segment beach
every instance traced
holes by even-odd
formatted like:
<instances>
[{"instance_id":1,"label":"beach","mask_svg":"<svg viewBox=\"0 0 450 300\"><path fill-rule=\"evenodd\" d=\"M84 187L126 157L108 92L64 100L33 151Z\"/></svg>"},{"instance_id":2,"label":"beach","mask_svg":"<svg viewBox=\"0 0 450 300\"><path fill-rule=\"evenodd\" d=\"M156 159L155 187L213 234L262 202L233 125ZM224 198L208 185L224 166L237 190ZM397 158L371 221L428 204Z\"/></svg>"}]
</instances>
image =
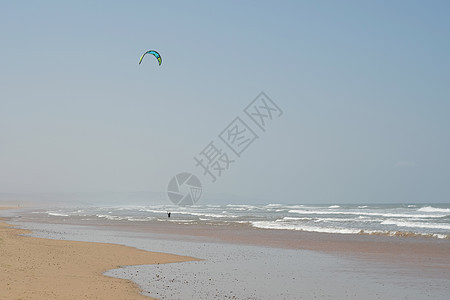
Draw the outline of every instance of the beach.
<instances>
[{"instance_id":1,"label":"beach","mask_svg":"<svg viewBox=\"0 0 450 300\"><path fill-rule=\"evenodd\" d=\"M81 288L75 298L84 297L88 299L108 297L112 287L124 294L119 299L139 299L139 294L160 299L360 299L444 299L450 291L450 240L422 237L413 237L316 233L286 230L273 230L249 227L244 224L219 225L193 224L189 225L175 222L134 222L101 218L96 221L83 221L76 217L45 215L40 213L38 208L19 209L1 212L9 224L28 230L11 229L8 225L2 225L2 239L14 239L15 243L8 243L9 255L15 255L18 265L10 266L7 258L2 264L9 272L2 272L3 279L1 289L11 293L11 299L19 295L25 299L46 299L54 293L73 293L87 281L92 284L92 288ZM68 294L59 294L53 299L64 299ZM55 254L58 259L58 265L52 265ZM52 247L59 250L44 255ZM27 257L19 262L18 257ZM167 262L183 262L174 264Z\"/></svg>"},{"instance_id":2,"label":"beach","mask_svg":"<svg viewBox=\"0 0 450 300\"><path fill-rule=\"evenodd\" d=\"M0 300L96 299L227 300L341 299L360 300L450 300L450 86L450 1L177 1L1 1L0 112Z\"/></svg>"},{"instance_id":3,"label":"beach","mask_svg":"<svg viewBox=\"0 0 450 300\"><path fill-rule=\"evenodd\" d=\"M102 275L105 271L129 265L156 264L162 264L194 260L194 258L161 253L155 253L121 245L72 241L54 240L22 236L30 231L14 228L0 220L0 299L149 299L141 294L138 286L131 281L109 277Z\"/></svg>"}]
</instances>

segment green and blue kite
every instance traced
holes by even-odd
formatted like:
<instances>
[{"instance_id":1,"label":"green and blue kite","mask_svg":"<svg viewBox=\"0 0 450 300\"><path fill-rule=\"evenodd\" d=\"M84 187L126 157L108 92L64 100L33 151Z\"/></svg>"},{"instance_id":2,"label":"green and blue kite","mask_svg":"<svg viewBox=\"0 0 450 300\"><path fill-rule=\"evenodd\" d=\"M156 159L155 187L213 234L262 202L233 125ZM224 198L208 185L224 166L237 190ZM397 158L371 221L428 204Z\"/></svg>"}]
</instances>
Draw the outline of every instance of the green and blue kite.
<instances>
[{"instance_id":1,"label":"green and blue kite","mask_svg":"<svg viewBox=\"0 0 450 300\"><path fill-rule=\"evenodd\" d=\"M146 54L152 54L158 61L160 66L162 62L162 59L160 55L157 51L153 50L150 50L146 52L141 56L139 63L140 65L143 59Z\"/></svg>"}]
</instances>

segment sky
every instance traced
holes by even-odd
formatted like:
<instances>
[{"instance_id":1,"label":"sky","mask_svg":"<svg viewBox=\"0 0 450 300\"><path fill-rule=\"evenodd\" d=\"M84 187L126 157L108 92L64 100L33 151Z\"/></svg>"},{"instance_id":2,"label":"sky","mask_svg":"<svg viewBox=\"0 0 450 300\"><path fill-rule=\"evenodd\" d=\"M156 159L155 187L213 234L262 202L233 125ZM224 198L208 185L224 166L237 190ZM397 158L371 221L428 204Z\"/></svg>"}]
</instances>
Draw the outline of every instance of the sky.
<instances>
[{"instance_id":1,"label":"sky","mask_svg":"<svg viewBox=\"0 0 450 300\"><path fill-rule=\"evenodd\" d=\"M445 1L86 1L0 1L0 193L94 193L165 192L171 177L183 172L193 173L201 181L204 195L219 195L245 201L278 203L450 203L450 197L450 38L449 2ZM219 135L237 116L259 136L238 158L221 140ZM211 141L233 161L214 182L195 161ZM274 115L263 132L243 111L263 91L284 113ZM147 56L138 64L141 55L152 48L161 54L163 63L160 67L152 56ZM203 196L201 204L213 200Z\"/></svg>"}]
</instances>

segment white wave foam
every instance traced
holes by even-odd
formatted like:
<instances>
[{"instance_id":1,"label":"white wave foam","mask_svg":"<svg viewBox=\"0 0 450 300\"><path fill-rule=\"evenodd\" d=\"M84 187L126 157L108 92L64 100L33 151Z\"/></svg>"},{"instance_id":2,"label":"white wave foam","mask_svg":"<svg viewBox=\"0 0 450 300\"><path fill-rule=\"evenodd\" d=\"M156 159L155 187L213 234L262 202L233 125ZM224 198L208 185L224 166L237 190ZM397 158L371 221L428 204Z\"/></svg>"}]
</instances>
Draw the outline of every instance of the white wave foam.
<instances>
[{"instance_id":1,"label":"white wave foam","mask_svg":"<svg viewBox=\"0 0 450 300\"><path fill-rule=\"evenodd\" d=\"M289 210L289 213L306 214L330 215L356 215L375 216L388 217L411 218L431 218L442 217L446 215L441 215L419 214L421 215L415 214L404 214L376 212L366 212L344 211L330 211L298 210Z\"/></svg>"},{"instance_id":2,"label":"white wave foam","mask_svg":"<svg viewBox=\"0 0 450 300\"><path fill-rule=\"evenodd\" d=\"M366 208L368 208L368 206L364 205L362 206L358 206L359 209Z\"/></svg>"},{"instance_id":3,"label":"white wave foam","mask_svg":"<svg viewBox=\"0 0 450 300\"><path fill-rule=\"evenodd\" d=\"M163 210L149 209L139 209L139 211L147 212L158 213L165 213L163 214L167 213L167 210Z\"/></svg>"},{"instance_id":4,"label":"white wave foam","mask_svg":"<svg viewBox=\"0 0 450 300\"><path fill-rule=\"evenodd\" d=\"M242 208L252 209L256 208L258 208L252 205L247 205L233 204L229 204L225 206L229 207Z\"/></svg>"},{"instance_id":5,"label":"white wave foam","mask_svg":"<svg viewBox=\"0 0 450 300\"><path fill-rule=\"evenodd\" d=\"M281 204L268 204L264 207L280 207L284 205Z\"/></svg>"},{"instance_id":6,"label":"white wave foam","mask_svg":"<svg viewBox=\"0 0 450 300\"><path fill-rule=\"evenodd\" d=\"M417 211L424 212L433 212L446 213L450 213L450 208L437 208L430 206L426 206L428 207L423 207L418 209Z\"/></svg>"},{"instance_id":7,"label":"white wave foam","mask_svg":"<svg viewBox=\"0 0 450 300\"><path fill-rule=\"evenodd\" d=\"M245 211L249 210L249 208L241 207L230 207L230 209L238 211Z\"/></svg>"},{"instance_id":8,"label":"white wave foam","mask_svg":"<svg viewBox=\"0 0 450 300\"><path fill-rule=\"evenodd\" d=\"M269 221L254 221L250 224L256 228L271 229L276 229L293 230L313 232L331 233L352 234L356 234L361 231L357 229L341 228L323 227L318 227L303 225L284 223L280 223Z\"/></svg>"},{"instance_id":9,"label":"white wave foam","mask_svg":"<svg viewBox=\"0 0 450 300\"><path fill-rule=\"evenodd\" d=\"M396 231L364 230L362 229L338 228L328 227L316 227L312 226L283 223L279 223L268 221L254 221L249 223L254 227L266 229L289 230L293 230L311 232L326 233L349 234L369 234L395 236L405 236L404 232ZM447 239L450 235L440 234L431 234L411 232L410 234L420 236L432 237L442 239Z\"/></svg>"},{"instance_id":10,"label":"white wave foam","mask_svg":"<svg viewBox=\"0 0 450 300\"><path fill-rule=\"evenodd\" d=\"M371 222L375 221L371 219L370 220L366 219L350 218L319 218L314 222Z\"/></svg>"},{"instance_id":11,"label":"white wave foam","mask_svg":"<svg viewBox=\"0 0 450 300\"><path fill-rule=\"evenodd\" d=\"M306 206L302 205L287 205L286 207L292 209L303 208Z\"/></svg>"},{"instance_id":12,"label":"white wave foam","mask_svg":"<svg viewBox=\"0 0 450 300\"><path fill-rule=\"evenodd\" d=\"M236 218L240 216L235 215L225 214L221 214L203 213L198 212L180 211L175 211L174 213L187 215L200 216L216 218ZM226 211L223 212L226 213Z\"/></svg>"},{"instance_id":13,"label":"white wave foam","mask_svg":"<svg viewBox=\"0 0 450 300\"><path fill-rule=\"evenodd\" d=\"M439 229L450 230L450 224L430 223L426 223L412 222L396 220L386 220L381 223L383 225L395 225L399 227L420 228L435 229Z\"/></svg>"},{"instance_id":14,"label":"white wave foam","mask_svg":"<svg viewBox=\"0 0 450 300\"><path fill-rule=\"evenodd\" d=\"M97 214L96 216L100 218L104 218L110 220L125 220L129 218L130 217L120 217L112 215L107 215Z\"/></svg>"},{"instance_id":15,"label":"white wave foam","mask_svg":"<svg viewBox=\"0 0 450 300\"><path fill-rule=\"evenodd\" d=\"M70 216L68 214L53 212L47 212L48 215L53 216L61 216L66 217Z\"/></svg>"},{"instance_id":16,"label":"white wave foam","mask_svg":"<svg viewBox=\"0 0 450 300\"><path fill-rule=\"evenodd\" d=\"M314 221L315 223L324 222L369 222L380 221L380 222L383 220L379 220L369 219L371 220L366 219L348 218L310 218L306 217L302 218L296 217L285 217L276 221Z\"/></svg>"},{"instance_id":17,"label":"white wave foam","mask_svg":"<svg viewBox=\"0 0 450 300\"><path fill-rule=\"evenodd\" d=\"M340 208L340 206L338 205L332 205L327 208L329 208L333 209L336 208Z\"/></svg>"},{"instance_id":18,"label":"white wave foam","mask_svg":"<svg viewBox=\"0 0 450 300\"><path fill-rule=\"evenodd\" d=\"M282 220L294 220L294 221L298 220L307 221L313 220L313 218L309 218L305 217L306 218L290 217L284 217ZM281 221L281 220L277 220L277 221Z\"/></svg>"}]
</instances>

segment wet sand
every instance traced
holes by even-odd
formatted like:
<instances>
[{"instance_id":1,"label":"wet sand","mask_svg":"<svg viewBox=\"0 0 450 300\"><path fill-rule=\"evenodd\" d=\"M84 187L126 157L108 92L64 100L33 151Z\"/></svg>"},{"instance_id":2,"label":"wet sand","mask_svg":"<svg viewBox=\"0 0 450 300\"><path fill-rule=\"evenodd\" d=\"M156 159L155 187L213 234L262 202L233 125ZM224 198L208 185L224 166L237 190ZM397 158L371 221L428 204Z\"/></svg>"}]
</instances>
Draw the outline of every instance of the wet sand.
<instances>
[{"instance_id":1,"label":"wet sand","mask_svg":"<svg viewBox=\"0 0 450 300\"><path fill-rule=\"evenodd\" d=\"M26 230L12 228L12 226L0 221L0 299L149 299L148 297L141 295L138 286L131 281L104 276L104 271L130 265L163 264L196 260L195 258L162 253L150 252L126 246L113 244L54 240L31 237L20 235L31 233Z\"/></svg>"},{"instance_id":2,"label":"wet sand","mask_svg":"<svg viewBox=\"0 0 450 300\"><path fill-rule=\"evenodd\" d=\"M359 234L340 234L320 233L286 230L279 230L254 228L245 224L221 226L190 225L186 226L170 223L147 225L140 230L169 234L174 234L184 236L192 236L203 237L222 242L253 245L292 249L310 250L381 261L408 264L419 267L442 268L450 269L450 240L422 237L382 236ZM115 231L120 228L114 226Z\"/></svg>"},{"instance_id":3,"label":"wet sand","mask_svg":"<svg viewBox=\"0 0 450 300\"><path fill-rule=\"evenodd\" d=\"M247 224L211 225L189 224L177 224L175 219L167 222L152 221L148 222L112 221L107 220L93 221L83 221L73 218L24 214L20 221L42 222L94 226L117 231L126 231L161 234L163 236L171 235L180 240L191 240L230 243L289 249L309 250L392 263L408 264L415 267L435 269L437 268L450 270L450 240L424 237L383 236L360 234L341 234L319 233L288 230L278 230L254 228Z\"/></svg>"}]
</instances>

